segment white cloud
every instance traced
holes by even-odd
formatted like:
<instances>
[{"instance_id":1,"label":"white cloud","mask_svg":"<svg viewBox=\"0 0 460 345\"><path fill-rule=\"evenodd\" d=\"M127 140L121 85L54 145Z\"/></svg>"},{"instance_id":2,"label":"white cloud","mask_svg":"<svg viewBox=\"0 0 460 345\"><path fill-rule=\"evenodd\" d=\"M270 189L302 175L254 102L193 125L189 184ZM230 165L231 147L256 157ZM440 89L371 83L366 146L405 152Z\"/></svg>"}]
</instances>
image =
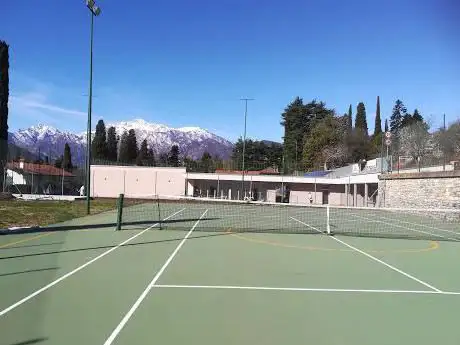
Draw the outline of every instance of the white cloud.
<instances>
[{"instance_id":1,"label":"white cloud","mask_svg":"<svg viewBox=\"0 0 460 345\"><path fill-rule=\"evenodd\" d=\"M19 96L14 96L10 97L11 106L12 110L16 112L17 110L21 109L23 114L28 115L31 111L35 114L34 110L41 110L45 112L51 112L56 114L67 115L71 115L84 116L88 113L72 109L65 108L52 104L46 102L46 98L44 95L37 93L30 93Z\"/></svg>"}]
</instances>

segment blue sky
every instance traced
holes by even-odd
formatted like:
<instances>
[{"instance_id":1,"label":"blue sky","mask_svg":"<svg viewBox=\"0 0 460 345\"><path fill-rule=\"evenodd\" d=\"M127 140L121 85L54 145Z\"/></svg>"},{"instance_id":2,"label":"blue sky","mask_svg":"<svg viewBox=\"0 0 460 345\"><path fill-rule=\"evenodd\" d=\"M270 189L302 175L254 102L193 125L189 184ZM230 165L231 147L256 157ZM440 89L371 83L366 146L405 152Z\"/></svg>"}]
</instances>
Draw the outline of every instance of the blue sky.
<instances>
[{"instance_id":1,"label":"blue sky","mask_svg":"<svg viewBox=\"0 0 460 345\"><path fill-rule=\"evenodd\" d=\"M457 0L415 1L327 1L196 0L192 1L98 0L103 13L95 21L94 64L94 125L100 117L108 122L138 118L171 126L200 126L233 140L242 134L244 109L241 97L255 98L249 105L248 136L260 139L281 140L283 130L279 123L283 108L298 95L306 101L317 98L342 115L352 103L354 111L358 102L365 101L370 131L373 131L376 96L380 95L383 118L389 117L395 100L401 98L411 112L416 106L437 128L442 122L442 113L451 121L460 117L460 21L460 5ZM0 27L0 38L10 43L10 131L42 122L66 130L85 131L86 123L89 58L89 13L83 0L49 0L45 1L7 0Z\"/></svg>"}]
</instances>

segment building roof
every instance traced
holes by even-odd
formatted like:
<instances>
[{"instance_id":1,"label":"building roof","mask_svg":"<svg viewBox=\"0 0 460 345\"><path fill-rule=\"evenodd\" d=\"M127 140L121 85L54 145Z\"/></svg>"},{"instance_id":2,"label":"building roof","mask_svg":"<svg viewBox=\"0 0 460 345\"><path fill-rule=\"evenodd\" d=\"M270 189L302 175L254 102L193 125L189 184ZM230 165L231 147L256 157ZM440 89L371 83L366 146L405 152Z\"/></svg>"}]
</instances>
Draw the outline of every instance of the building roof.
<instances>
[{"instance_id":1,"label":"building roof","mask_svg":"<svg viewBox=\"0 0 460 345\"><path fill-rule=\"evenodd\" d=\"M245 175L279 175L279 173L277 169L269 167L261 170L249 170L244 172ZM237 174L241 175L243 171L237 170L216 169L215 172L217 174Z\"/></svg>"},{"instance_id":2,"label":"building roof","mask_svg":"<svg viewBox=\"0 0 460 345\"><path fill-rule=\"evenodd\" d=\"M329 171L314 171L306 173L302 176L307 177L322 177L326 176L331 172Z\"/></svg>"},{"instance_id":3,"label":"building roof","mask_svg":"<svg viewBox=\"0 0 460 345\"><path fill-rule=\"evenodd\" d=\"M39 175L50 176L55 176L74 177L75 175L71 173L64 170L48 164L42 164L28 163L24 162L23 170L20 166L20 162L7 162L7 169L19 171L26 173Z\"/></svg>"}]
</instances>

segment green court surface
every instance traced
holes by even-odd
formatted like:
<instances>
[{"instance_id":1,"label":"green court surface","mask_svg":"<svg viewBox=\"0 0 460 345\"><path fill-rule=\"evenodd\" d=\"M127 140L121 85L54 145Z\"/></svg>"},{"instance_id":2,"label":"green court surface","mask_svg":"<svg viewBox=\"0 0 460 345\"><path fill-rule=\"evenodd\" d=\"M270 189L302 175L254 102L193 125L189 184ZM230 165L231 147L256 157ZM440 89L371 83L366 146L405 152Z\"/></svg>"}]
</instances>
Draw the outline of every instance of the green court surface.
<instances>
[{"instance_id":1,"label":"green court surface","mask_svg":"<svg viewBox=\"0 0 460 345\"><path fill-rule=\"evenodd\" d=\"M455 239L458 226L441 227L434 223L418 223L414 216L399 218L358 214L362 219L352 222L350 213L343 220L342 229L376 233L380 227L406 233L432 234L425 239L380 238L376 236L351 236L345 232L331 236L322 233L324 218L296 208L284 214L258 209L235 210L231 208L225 213L211 205L173 203L162 209L162 228L127 212L127 222L132 225L119 232L114 229L114 212L88 217L57 225L43 232L0 236L0 345L36 344L74 345L87 344L304 344L345 345L368 344L460 344L460 332L456 315L460 305L460 271L458 263L460 245ZM443 239L447 232L454 239Z\"/></svg>"}]
</instances>

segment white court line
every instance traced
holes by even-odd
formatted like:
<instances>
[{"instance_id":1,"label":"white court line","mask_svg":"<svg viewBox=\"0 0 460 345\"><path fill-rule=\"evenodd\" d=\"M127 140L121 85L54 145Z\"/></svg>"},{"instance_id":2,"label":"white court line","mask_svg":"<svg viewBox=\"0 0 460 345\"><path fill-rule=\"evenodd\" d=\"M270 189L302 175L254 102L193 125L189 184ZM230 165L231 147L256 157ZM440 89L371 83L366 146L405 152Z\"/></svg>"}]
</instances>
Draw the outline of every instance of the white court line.
<instances>
[{"instance_id":1,"label":"white court line","mask_svg":"<svg viewBox=\"0 0 460 345\"><path fill-rule=\"evenodd\" d=\"M110 345L115 339L145 298L149 292L155 285L158 280L181 248L185 242L194 230L200 221L205 215L209 211L206 209L200 217L195 223L172 253L145 289L123 318L110 335L104 343L104 345Z\"/></svg>"},{"instance_id":2,"label":"white court line","mask_svg":"<svg viewBox=\"0 0 460 345\"><path fill-rule=\"evenodd\" d=\"M329 237L332 239L359 253L391 269L392 270L397 272L433 290L437 292L442 292L442 291L431 285L405 272L379 259L353 246L335 237ZM316 229L305 223L293 217L289 217L292 219L298 222L316 230L317 231L322 233L320 230Z\"/></svg>"},{"instance_id":3,"label":"white court line","mask_svg":"<svg viewBox=\"0 0 460 345\"><path fill-rule=\"evenodd\" d=\"M81 270L112 252L122 246L128 243L152 228L160 224L156 223L124 241L108 250L82 265L64 275L22 299L13 304L0 312L0 317L21 305L36 296L45 291L69 277ZM185 210L184 208L163 219L166 220L172 217Z\"/></svg>"},{"instance_id":4,"label":"white court line","mask_svg":"<svg viewBox=\"0 0 460 345\"><path fill-rule=\"evenodd\" d=\"M383 221L374 220L370 218L365 217L354 214L349 214L353 217L359 218L373 222L385 224L390 226L402 228L408 230L415 232L421 233L446 239L454 241L460 241L458 240L453 238L447 237L430 232L419 230L396 224Z\"/></svg>"},{"instance_id":5,"label":"white court line","mask_svg":"<svg viewBox=\"0 0 460 345\"><path fill-rule=\"evenodd\" d=\"M383 219L390 220L394 220L403 223L421 227L427 228L440 231L451 233L457 235L457 236L460 235L460 233L450 230L438 228L439 227L434 227L422 224L412 223L414 222L404 221L397 218L393 219L381 216L377 216L378 218ZM456 241L458 241L457 239Z\"/></svg>"},{"instance_id":6,"label":"white court line","mask_svg":"<svg viewBox=\"0 0 460 345\"><path fill-rule=\"evenodd\" d=\"M248 286L204 285L189 285L159 284L154 286L156 288L167 288L190 289L207 289L240 290L270 291L314 292L324 292L328 293L332 292L341 293L377 293L400 294L409 294L454 295L460 295L460 292L435 291L431 290L405 290L383 289L351 289L329 288L305 288L283 287Z\"/></svg>"}]
</instances>

